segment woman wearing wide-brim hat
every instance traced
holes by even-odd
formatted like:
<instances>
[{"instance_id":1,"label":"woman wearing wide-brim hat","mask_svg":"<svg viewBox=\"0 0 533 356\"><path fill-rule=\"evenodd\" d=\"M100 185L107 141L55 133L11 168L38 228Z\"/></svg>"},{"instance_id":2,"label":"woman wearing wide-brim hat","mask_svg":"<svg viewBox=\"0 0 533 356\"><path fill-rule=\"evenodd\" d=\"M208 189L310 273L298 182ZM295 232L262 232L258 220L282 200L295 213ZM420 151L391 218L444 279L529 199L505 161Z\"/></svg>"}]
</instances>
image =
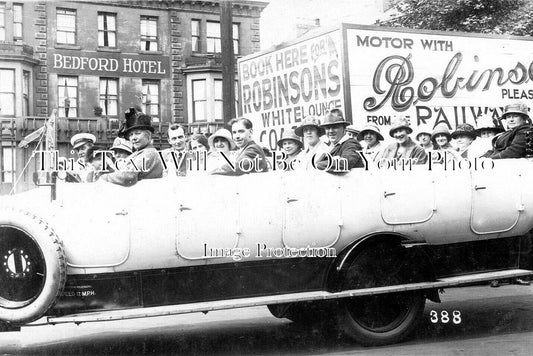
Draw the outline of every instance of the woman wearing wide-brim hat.
<instances>
[{"instance_id":1,"label":"woman wearing wide-brim hat","mask_svg":"<svg viewBox=\"0 0 533 356\"><path fill-rule=\"evenodd\" d=\"M229 130L223 128L219 129L208 138L208 144L211 149L208 155L207 164L207 169L208 173L214 173L218 171L227 161L234 162L235 158L235 153L236 145Z\"/></svg>"},{"instance_id":2,"label":"woman wearing wide-brim hat","mask_svg":"<svg viewBox=\"0 0 533 356\"><path fill-rule=\"evenodd\" d=\"M306 116L295 130L296 135L303 138L304 148L299 155L300 164L298 165L298 169L307 170L313 169L313 160L317 161L330 151L330 148L319 138L325 134L325 130L320 125L320 120L314 116Z\"/></svg>"},{"instance_id":3,"label":"woman wearing wide-brim hat","mask_svg":"<svg viewBox=\"0 0 533 356\"><path fill-rule=\"evenodd\" d=\"M382 154L377 157L377 160L409 160L414 164L425 164L427 161L427 154L423 148L418 145L410 138L409 134L413 132L407 119L403 117L401 117L394 120L388 134L396 140L396 142L390 144L383 150Z\"/></svg>"},{"instance_id":4,"label":"woman wearing wide-brim hat","mask_svg":"<svg viewBox=\"0 0 533 356\"><path fill-rule=\"evenodd\" d=\"M482 156L492 149L492 141L495 136L505 131L497 121L490 116L490 114L486 113L481 115L477 118L476 125L475 133L477 138L470 146L468 152L468 158L476 158Z\"/></svg>"},{"instance_id":5,"label":"woman wearing wide-brim hat","mask_svg":"<svg viewBox=\"0 0 533 356\"><path fill-rule=\"evenodd\" d=\"M508 130L495 137L493 140L493 148L483 156L492 159L515 158L526 157L526 138L527 132L531 130L531 120L528 113L529 109L527 105L523 103L514 103L506 106L501 120L505 120L508 128Z\"/></svg>"},{"instance_id":6,"label":"woman wearing wide-brim hat","mask_svg":"<svg viewBox=\"0 0 533 356\"><path fill-rule=\"evenodd\" d=\"M432 133L431 139L433 143L435 152L439 152L441 154L432 153L432 157L433 163L443 163L445 159L448 160L450 159L455 160L462 158L460 156L451 144L452 137L450 132L446 124L438 124L434 129Z\"/></svg>"},{"instance_id":7,"label":"woman wearing wide-brim hat","mask_svg":"<svg viewBox=\"0 0 533 356\"><path fill-rule=\"evenodd\" d=\"M423 124L417 127L415 139L419 142L420 146L427 152L432 151L433 149L433 145L431 141L431 137L432 129L429 124Z\"/></svg>"},{"instance_id":8,"label":"woman wearing wide-brim hat","mask_svg":"<svg viewBox=\"0 0 533 356\"><path fill-rule=\"evenodd\" d=\"M475 130L473 126L467 123L457 125L456 131L452 132L451 137L455 140L457 151L462 158L468 158L469 149L474 141L477 137L475 133Z\"/></svg>"},{"instance_id":9,"label":"woman wearing wide-brim hat","mask_svg":"<svg viewBox=\"0 0 533 356\"><path fill-rule=\"evenodd\" d=\"M283 132L282 137L278 140L277 144L282 150L286 155L284 162L286 164L280 163L280 168L283 169L290 170L294 169L297 162L292 162L298 160L298 156L303 148L303 144L300 139L298 135L292 129L288 129Z\"/></svg>"},{"instance_id":10,"label":"woman wearing wide-brim hat","mask_svg":"<svg viewBox=\"0 0 533 356\"><path fill-rule=\"evenodd\" d=\"M375 161L378 156L380 155L383 148L382 142L384 139L380 132L379 128L376 124L369 123L363 127L357 136L357 140L364 143L364 147L362 152L366 155L369 161Z\"/></svg>"}]
</instances>

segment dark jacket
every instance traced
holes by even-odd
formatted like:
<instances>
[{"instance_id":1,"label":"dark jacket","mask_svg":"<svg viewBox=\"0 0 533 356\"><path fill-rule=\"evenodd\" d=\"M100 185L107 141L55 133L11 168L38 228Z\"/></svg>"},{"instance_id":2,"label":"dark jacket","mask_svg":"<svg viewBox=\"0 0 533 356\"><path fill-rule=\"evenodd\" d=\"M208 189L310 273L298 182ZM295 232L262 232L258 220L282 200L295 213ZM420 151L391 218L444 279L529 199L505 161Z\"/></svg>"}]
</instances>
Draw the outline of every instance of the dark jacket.
<instances>
[{"instance_id":1,"label":"dark jacket","mask_svg":"<svg viewBox=\"0 0 533 356\"><path fill-rule=\"evenodd\" d=\"M342 158L347 160L347 167L343 167L342 164L337 167L337 165L330 162L327 155L321 156L323 157L316 162L316 168L320 170L326 170L332 173L342 173L344 168L349 169L364 167L364 162L361 156L362 153L358 152L362 150L361 146L355 139L351 138L346 139L343 137L338 143L334 145L329 154L333 158ZM328 164L331 166L328 168Z\"/></svg>"},{"instance_id":2,"label":"dark jacket","mask_svg":"<svg viewBox=\"0 0 533 356\"><path fill-rule=\"evenodd\" d=\"M221 168L212 174L235 175L237 176L249 173L266 172L268 169L266 158L263 149L253 141L250 141L249 143L238 151L234 166L233 168L228 164L224 164ZM249 166L251 162L252 166ZM241 169L241 165L243 169Z\"/></svg>"},{"instance_id":3,"label":"dark jacket","mask_svg":"<svg viewBox=\"0 0 533 356\"><path fill-rule=\"evenodd\" d=\"M524 124L502 133L494 138L492 142L493 144L493 148L482 156L493 159L516 158L526 157L526 132L532 130L532 127L528 124Z\"/></svg>"}]
</instances>

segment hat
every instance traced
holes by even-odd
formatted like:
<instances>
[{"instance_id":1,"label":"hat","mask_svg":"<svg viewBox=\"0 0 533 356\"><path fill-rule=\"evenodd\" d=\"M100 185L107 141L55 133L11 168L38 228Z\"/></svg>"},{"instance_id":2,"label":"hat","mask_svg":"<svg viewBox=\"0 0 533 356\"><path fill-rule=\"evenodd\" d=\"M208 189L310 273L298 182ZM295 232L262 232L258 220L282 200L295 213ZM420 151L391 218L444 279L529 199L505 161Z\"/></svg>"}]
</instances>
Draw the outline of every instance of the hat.
<instances>
[{"instance_id":1,"label":"hat","mask_svg":"<svg viewBox=\"0 0 533 356\"><path fill-rule=\"evenodd\" d=\"M475 130L473 126L467 123L465 123L457 126L456 130L451 134L451 137L455 139L458 136L465 135L475 140L476 136Z\"/></svg>"},{"instance_id":2,"label":"hat","mask_svg":"<svg viewBox=\"0 0 533 356\"><path fill-rule=\"evenodd\" d=\"M152 121L151 117L141 112L137 112L134 108L130 108L129 111L125 112L125 118L126 120L123 132L124 132L124 135L127 135L129 131L136 129L141 129L148 130L153 133L154 129L152 126Z\"/></svg>"},{"instance_id":3,"label":"hat","mask_svg":"<svg viewBox=\"0 0 533 356\"><path fill-rule=\"evenodd\" d=\"M503 115L502 115L501 119L505 119L506 116L513 113L522 115L529 119L528 106L523 103L520 102L511 104L505 106Z\"/></svg>"},{"instance_id":4,"label":"hat","mask_svg":"<svg viewBox=\"0 0 533 356\"><path fill-rule=\"evenodd\" d=\"M320 126L320 120L314 116L306 116L300 125L294 131L296 135L302 137L303 135L303 129L306 127L313 127L317 128L318 132L318 136L321 136L325 134L325 132L324 128Z\"/></svg>"},{"instance_id":5,"label":"hat","mask_svg":"<svg viewBox=\"0 0 533 356\"><path fill-rule=\"evenodd\" d=\"M345 120L340 110L337 110L330 112L326 115L324 119L324 123L321 124L321 127L325 128L325 127L339 124L343 124L345 127L350 125L350 123Z\"/></svg>"},{"instance_id":6,"label":"hat","mask_svg":"<svg viewBox=\"0 0 533 356\"><path fill-rule=\"evenodd\" d=\"M87 133L78 133L71 138L70 142L73 147L73 149L76 149L80 147L84 144L88 142L90 142L94 144L96 142L96 138L93 134Z\"/></svg>"},{"instance_id":7,"label":"hat","mask_svg":"<svg viewBox=\"0 0 533 356\"><path fill-rule=\"evenodd\" d=\"M432 142L435 143L435 137L440 134L445 135L448 139L448 141L451 141L451 135L448 128L446 124L440 124L436 126L433 131L431 137Z\"/></svg>"},{"instance_id":8,"label":"hat","mask_svg":"<svg viewBox=\"0 0 533 356\"><path fill-rule=\"evenodd\" d=\"M478 137L481 133L481 131L489 130L492 131L497 134L498 133L505 131L503 127L499 126L499 123L495 120L488 114L482 114L482 115L478 117L475 132Z\"/></svg>"},{"instance_id":9,"label":"hat","mask_svg":"<svg viewBox=\"0 0 533 356\"><path fill-rule=\"evenodd\" d=\"M360 133L360 129L359 131L354 125L349 125L346 127L346 131L351 132L356 135L358 135Z\"/></svg>"},{"instance_id":10,"label":"hat","mask_svg":"<svg viewBox=\"0 0 533 356\"><path fill-rule=\"evenodd\" d=\"M277 144L281 149L283 141L288 140L292 140L297 142L300 148L304 147L303 146L303 144L300 140L299 136L296 135L292 129L287 129L289 130L284 130L284 131L281 138L278 140Z\"/></svg>"},{"instance_id":11,"label":"hat","mask_svg":"<svg viewBox=\"0 0 533 356\"><path fill-rule=\"evenodd\" d=\"M357 140L362 141L364 138L365 132L369 131L374 133L378 135L377 136L378 141L384 140L383 136L381 134L379 129L377 125L370 123L366 125L362 128L362 130L358 133L357 138Z\"/></svg>"},{"instance_id":12,"label":"hat","mask_svg":"<svg viewBox=\"0 0 533 356\"><path fill-rule=\"evenodd\" d=\"M431 136L432 131L431 126L427 124L423 124L423 125L418 126L416 136L416 140L419 140L419 135L424 134Z\"/></svg>"},{"instance_id":13,"label":"hat","mask_svg":"<svg viewBox=\"0 0 533 356\"><path fill-rule=\"evenodd\" d=\"M224 138L228 141L230 146L230 150L234 150L236 147L235 143L232 139L232 137L230 131L226 129L222 128L220 129L219 129L213 134L208 138L208 141L209 147L214 148L214 139L218 137Z\"/></svg>"},{"instance_id":14,"label":"hat","mask_svg":"<svg viewBox=\"0 0 533 356\"><path fill-rule=\"evenodd\" d=\"M129 153L130 155L133 151L133 146L131 142L123 138L118 137L114 140L113 145L110 150L122 150Z\"/></svg>"},{"instance_id":15,"label":"hat","mask_svg":"<svg viewBox=\"0 0 533 356\"><path fill-rule=\"evenodd\" d=\"M389 131L389 135L394 138L394 134L397 130L401 129L405 129L407 132L409 134L413 132L412 128L411 128L408 120L404 117L399 117L393 122L391 127Z\"/></svg>"}]
</instances>

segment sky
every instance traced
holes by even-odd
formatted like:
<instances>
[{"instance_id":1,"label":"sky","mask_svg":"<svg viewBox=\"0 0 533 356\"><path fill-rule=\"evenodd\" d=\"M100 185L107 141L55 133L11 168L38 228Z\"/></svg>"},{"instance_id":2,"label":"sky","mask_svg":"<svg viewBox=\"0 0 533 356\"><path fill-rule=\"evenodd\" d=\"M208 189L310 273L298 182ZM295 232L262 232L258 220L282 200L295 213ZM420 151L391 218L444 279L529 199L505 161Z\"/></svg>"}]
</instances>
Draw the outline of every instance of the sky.
<instances>
[{"instance_id":1,"label":"sky","mask_svg":"<svg viewBox=\"0 0 533 356\"><path fill-rule=\"evenodd\" d=\"M272 46L296 38L296 32L294 28L296 23L317 18L319 18L322 27L328 27L343 22L357 24L373 24L378 16L383 16L383 4L384 0L270 0L268 6L262 11L261 18L261 49L266 49Z\"/></svg>"}]
</instances>

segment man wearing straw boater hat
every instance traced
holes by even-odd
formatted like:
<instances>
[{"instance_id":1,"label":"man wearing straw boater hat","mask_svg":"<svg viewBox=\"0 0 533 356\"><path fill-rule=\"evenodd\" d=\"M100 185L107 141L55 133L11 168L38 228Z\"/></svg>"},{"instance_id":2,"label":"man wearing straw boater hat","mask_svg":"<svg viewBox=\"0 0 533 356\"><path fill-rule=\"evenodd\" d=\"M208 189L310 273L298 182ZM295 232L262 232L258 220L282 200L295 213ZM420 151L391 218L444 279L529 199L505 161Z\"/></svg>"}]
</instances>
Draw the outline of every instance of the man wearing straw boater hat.
<instances>
[{"instance_id":1,"label":"man wearing straw boater hat","mask_svg":"<svg viewBox=\"0 0 533 356\"><path fill-rule=\"evenodd\" d=\"M324 128L327 136L330 142L330 149L329 154L317 161L315 165L317 169L324 170L333 173L339 173L359 167L364 167L364 162L360 154L361 146L354 138L349 137L346 133L346 127L351 124L344 119L341 109L332 109L325 117L324 122L320 127Z\"/></svg>"},{"instance_id":2,"label":"man wearing straw boater hat","mask_svg":"<svg viewBox=\"0 0 533 356\"><path fill-rule=\"evenodd\" d=\"M124 129L124 134L131 143L134 151L128 158L128 162L122 170L102 175L99 179L124 186L130 186L143 179L161 178L163 173L163 166L160 157L152 143L152 134L154 130L152 123L151 117L143 113L137 112L134 108L130 108L128 112L125 113L126 121Z\"/></svg>"}]
</instances>

